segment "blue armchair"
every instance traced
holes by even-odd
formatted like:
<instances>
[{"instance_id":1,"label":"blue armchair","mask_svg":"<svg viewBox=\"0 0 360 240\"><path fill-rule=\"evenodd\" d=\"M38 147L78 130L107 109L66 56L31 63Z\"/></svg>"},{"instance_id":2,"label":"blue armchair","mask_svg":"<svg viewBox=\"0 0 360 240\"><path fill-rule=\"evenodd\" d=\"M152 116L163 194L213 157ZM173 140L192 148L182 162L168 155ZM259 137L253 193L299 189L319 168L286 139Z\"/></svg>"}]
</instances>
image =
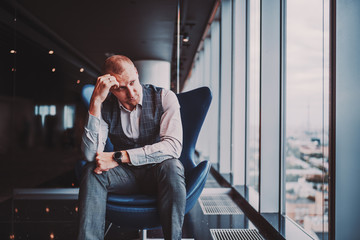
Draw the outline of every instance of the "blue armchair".
<instances>
[{"instance_id":1,"label":"blue armchair","mask_svg":"<svg viewBox=\"0 0 360 240\"><path fill-rule=\"evenodd\" d=\"M183 129L183 147L180 159L185 169L186 189L187 194L186 199L186 208L185 213L189 212L195 204L203 189L210 169L210 165L209 161L202 161L197 166L194 160L194 152L197 139L202 125L210 105L212 97L209 88L202 87L197 89L177 95L181 108L181 114ZM161 226L157 210L156 197L144 195L123 195L108 193L106 219L110 222L125 229L141 229L142 239L146 239L146 229L156 228ZM82 92L82 99L88 108L94 87L93 85L84 85ZM112 151L112 145L109 139L105 147L105 151Z\"/></svg>"}]
</instances>

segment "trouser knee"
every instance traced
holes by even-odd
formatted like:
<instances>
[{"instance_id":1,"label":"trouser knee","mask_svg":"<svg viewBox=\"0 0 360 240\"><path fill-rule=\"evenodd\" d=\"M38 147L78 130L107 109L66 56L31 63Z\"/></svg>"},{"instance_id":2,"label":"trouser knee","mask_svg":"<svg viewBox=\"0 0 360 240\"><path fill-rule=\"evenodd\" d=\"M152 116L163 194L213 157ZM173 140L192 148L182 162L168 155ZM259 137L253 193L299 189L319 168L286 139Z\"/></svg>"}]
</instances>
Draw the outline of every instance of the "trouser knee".
<instances>
[{"instance_id":1,"label":"trouser knee","mask_svg":"<svg viewBox=\"0 0 360 240\"><path fill-rule=\"evenodd\" d=\"M83 167L82 171L80 184L80 188L85 185L93 185L99 183L104 187L107 187L108 183L107 176L106 178L106 173L104 174L97 174L93 171L96 167L96 166L95 162L89 162Z\"/></svg>"},{"instance_id":2,"label":"trouser knee","mask_svg":"<svg viewBox=\"0 0 360 240\"><path fill-rule=\"evenodd\" d=\"M163 186L165 185L172 189L176 191L184 191L185 189L185 175L184 168L181 162L177 159L171 159L161 162L158 171L159 183Z\"/></svg>"}]
</instances>

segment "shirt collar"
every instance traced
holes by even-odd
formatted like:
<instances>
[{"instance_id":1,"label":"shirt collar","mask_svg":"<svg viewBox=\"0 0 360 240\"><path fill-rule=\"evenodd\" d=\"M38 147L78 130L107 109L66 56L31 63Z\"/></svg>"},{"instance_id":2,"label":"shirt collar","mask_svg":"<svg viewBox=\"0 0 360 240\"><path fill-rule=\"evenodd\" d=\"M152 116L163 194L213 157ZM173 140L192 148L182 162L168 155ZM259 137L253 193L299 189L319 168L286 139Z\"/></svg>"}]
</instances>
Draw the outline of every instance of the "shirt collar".
<instances>
[{"instance_id":1,"label":"shirt collar","mask_svg":"<svg viewBox=\"0 0 360 240\"><path fill-rule=\"evenodd\" d=\"M136 107L139 105L142 107L143 103L143 86L142 89L140 96L140 100L137 106ZM119 99L117 99L117 100L119 104L119 108L124 110L128 112L132 112L130 111L124 107L122 103L121 103Z\"/></svg>"}]
</instances>

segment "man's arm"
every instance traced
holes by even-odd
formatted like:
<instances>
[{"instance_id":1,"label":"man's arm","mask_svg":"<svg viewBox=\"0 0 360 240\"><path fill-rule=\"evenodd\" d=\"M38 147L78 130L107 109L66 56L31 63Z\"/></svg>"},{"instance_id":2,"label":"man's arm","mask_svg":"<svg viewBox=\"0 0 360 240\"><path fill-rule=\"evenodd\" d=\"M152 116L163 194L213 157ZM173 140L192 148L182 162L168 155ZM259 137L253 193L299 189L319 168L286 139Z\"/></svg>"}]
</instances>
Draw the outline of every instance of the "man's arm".
<instances>
[{"instance_id":1,"label":"man's arm","mask_svg":"<svg viewBox=\"0 0 360 240\"><path fill-rule=\"evenodd\" d=\"M104 147L106 142L108 131L108 127L106 123L101 119L101 108L102 104L105 100L111 88L115 88L119 86L118 82L117 82L115 77L111 76L109 73L98 78L90 101L88 121L84 132L82 144L82 149L84 153L86 160L91 161L96 161L97 167L94 171L99 174L112 168L118 165L112 158L112 153L103 153Z\"/></svg>"},{"instance_id":2,"label":"man's arm","mask_svg":"<svg viewBox=\"0 0 360 240\"><path fill-rule=\"evenodd\" d=\"M84 132L82 138L82 150L87 161L91 162L95 160L96 154L97 152L101 152L103 151L105 146L108 133L108 126L106 122L100 118L96 117L89 113L88 114L88 118L86 126L85 124Z\"/></svg>"},{"instance_id":3,"label":"man's arm","mask_svg":"<svg viewBox=\"0 0 360 240\"><path fill-rule=\"evenodd\" d=\"M128 154L130 158L131 164L136 165L141 165L161 162L165 160L175 158L179 158L181 153L182 147L182 127L180 111L180 106L178 100L176 96L172 91L163 89L162 94L162 101L164 112L161 118L160 125L160 137L161 141L157 143L151 145L147 145L141 148L127 150Z\"/></svg>"}]
</instances>

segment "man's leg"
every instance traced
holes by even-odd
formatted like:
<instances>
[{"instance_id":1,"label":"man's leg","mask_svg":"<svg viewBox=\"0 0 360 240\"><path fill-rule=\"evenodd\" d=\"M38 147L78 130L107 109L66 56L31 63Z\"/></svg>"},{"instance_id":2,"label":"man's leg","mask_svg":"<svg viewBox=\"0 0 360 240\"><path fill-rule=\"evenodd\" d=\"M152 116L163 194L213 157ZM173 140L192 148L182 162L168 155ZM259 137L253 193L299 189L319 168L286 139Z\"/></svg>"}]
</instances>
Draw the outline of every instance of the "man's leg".
<instances>
[{"instance_id":1,"label":"man's leg","mask_svg":"<svg viewBox=\"0 0 360 240\"><path fill-rule=\"evenodd\" d=\"M115 191L121 193L128 194L138 192L137 186L135 180L135 178L130 170L123 166L119 166L101 174L97 174L93 172L95 165L94 163L88 163L83 170L81 179L79 195L79 225L78 240L100 240L104 240L105 220L107 193Z\"/></svg>"},{"instance_id":2,"label":"man's leg","mask_svg":"<svg viewBox=\"0 0 360 240\"><path fill-rule=\"evenodd\" d=\"M154 175L157 187L158 205L159 210L160 214L160 218L163 230L165 240L177 240L181 239L184 216L186 201L186 191L185 184L184 169L182 163L177 159L170 159L155 165L152 170Z\"/></svg>"}]
</instances>

